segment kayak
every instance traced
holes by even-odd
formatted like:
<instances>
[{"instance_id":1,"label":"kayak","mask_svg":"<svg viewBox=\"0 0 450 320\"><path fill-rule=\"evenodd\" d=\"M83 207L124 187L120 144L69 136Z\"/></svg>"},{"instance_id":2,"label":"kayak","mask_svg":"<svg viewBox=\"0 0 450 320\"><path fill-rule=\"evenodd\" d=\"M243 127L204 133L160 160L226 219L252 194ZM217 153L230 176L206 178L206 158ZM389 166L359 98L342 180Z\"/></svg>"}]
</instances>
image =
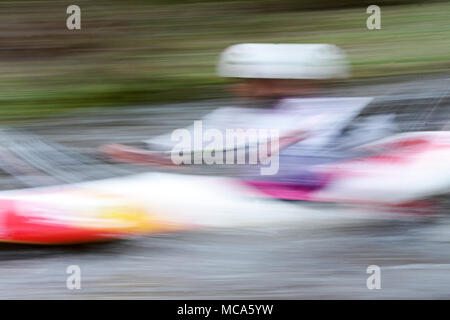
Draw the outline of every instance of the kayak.
<instances>
[{"instance_id":1,"label":"kayak","mask_svg":"<svg viewBox=\"0 0 450 320\"><path fill-rule=\"evenodd\" d=\"M115 178L57 186L5 191L0 192L0 241L7 242L39 244L63 244L121 239L151 234L210 228L227 228L283 225L296 226L300 229L352 224L383 219L398 219L431 213L427 210L410 210L427 208L424 201L437 195L449 193L450 187L450 132L417 132L397 135L362 147L372 155L330 165L318 166L317 171L330 175L330 180L323 188L308 190L298 190L272 184L261 184L224 177L202 176L162 173L144 173Z\"/></svg>"}]
</instances>

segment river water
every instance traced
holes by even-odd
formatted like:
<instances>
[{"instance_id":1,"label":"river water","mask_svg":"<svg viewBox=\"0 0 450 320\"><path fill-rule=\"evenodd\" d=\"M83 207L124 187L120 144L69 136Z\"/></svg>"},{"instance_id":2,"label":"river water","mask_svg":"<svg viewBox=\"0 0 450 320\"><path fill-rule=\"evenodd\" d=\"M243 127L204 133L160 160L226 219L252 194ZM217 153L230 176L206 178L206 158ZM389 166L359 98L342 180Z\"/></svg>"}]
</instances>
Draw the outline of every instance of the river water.
<instances>
[{"instance_id":1,"label":"river water","mask_svg":"<svg viewBox=\"0 0 450 320\"><path fill-rule=\"evenodd\" d=\"M355 226L343 225L315 230L302 230L295 226L266 226L202 230L156 235L110 243L55 247L40 247L3 244L0 248L0 298L47 299L231 299L345 299L450 298L450 219L447 214L448 206L443 202L437 215L426 219L371 221ZM127 143L190 124L211 109L215 104L208 101L170 106L141 106L108 110L96 110L75 112L42 122L21 124L20 128L83 153L93 155L98 145L109 142ZM448 96L442 96L447 79L441 76L407 81L401 78L393 86L381 83L336 90L335 94L364 95L377 96L391 107L408 100L408 107L434 106L438 101L442 111L448 104ZM100 159L89 166L95 169L90 177L100 178L104 175L121 175L152 170L148 168L116 164L110 171ZM66 288L67 268L72 264L81 268L81 290L70 290ZM381 271L381 289L368 290L366 281L369 276L366 269L371 265L378 265ZM224 174L216 168L189 168L185 173L208 174ZM3 189L19 187L20 183L5 179Z\"/></svg>"}]
</instances>

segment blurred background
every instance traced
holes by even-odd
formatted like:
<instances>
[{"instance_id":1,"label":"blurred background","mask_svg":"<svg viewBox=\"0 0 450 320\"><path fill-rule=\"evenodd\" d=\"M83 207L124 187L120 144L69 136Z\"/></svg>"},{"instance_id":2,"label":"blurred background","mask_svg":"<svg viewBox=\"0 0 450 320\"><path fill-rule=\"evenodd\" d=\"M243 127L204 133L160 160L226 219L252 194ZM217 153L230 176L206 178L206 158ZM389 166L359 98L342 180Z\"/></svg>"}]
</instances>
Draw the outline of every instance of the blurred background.
<instances>
[{"instance_id":1,"label":"blurred background","mask_svg":"<svg viewBox=\"0 0 450 320\"><path fill-rule=\"evenodd\" d=\"M448 92L450 81L450 1L368 1L290 0L206 1L158 0L56 1L0 1L0 146L12 149L22 146L22 157L31 163L50 163L40 168L48 176L36 177L3 162L0 174L0 188L7 189L82 181L146 171L150 168L106 163L96 153L99 145L112 142L129 143L185 126L228 101L227 80L216 76L216 65L220 52L229 45L244 42L311 43L333 43L345 49L349 56L353 75L351 79L333 83L326 94L341 96L375 96L375 113L393 107L402 110L404 130L421 130L431 107L437 129L448 121L450 102ZM103 244L55 248L0 245L0 298L263 298L267 299L332 298L450 298L450 220L446 215L448 205L436 219L313 230L299 232L298 226L199 231L176 234L150 236L142 239ZM82 291L66 290L66 266L73 264L81 265L83 277ZM366 268L372 264L382 264L382 290L368 290ZM381 7L381 30L366 29L367 5L375 4ZM81 30L68 30L66 8L73 3L81 7ZM224 174L213 167L199 169L190 167L186 172L200 174Z\"/></svg>"},{"instance_id":2,"label":"blurred background","mask_svg":"<svg viewBox=\"0 0 450 320\"><path fill-rule=\"evenodd\" d=\"M446 70L450 67L450 25L448 21L450 6L449 1L418 1L386 0L376 2L381 8L382 30L370 30L366 29L367 7L372 1L253 0L249 1L132 1L80 1L75 2L81 9L81 30L67 30L65 22L67 17L66 8L73 2L57 1L0 1L1 40L0 59L0 117L3 121L36 117L79 108L123 106L133 104L171 102L212 98L225 95L223 84L227 81L216 76L215 66L220 52L229 45L246 42L311 43L333 43L347 50L352 64L354 80L393 76L429 73Z\"/></svg>"}]
</instances>

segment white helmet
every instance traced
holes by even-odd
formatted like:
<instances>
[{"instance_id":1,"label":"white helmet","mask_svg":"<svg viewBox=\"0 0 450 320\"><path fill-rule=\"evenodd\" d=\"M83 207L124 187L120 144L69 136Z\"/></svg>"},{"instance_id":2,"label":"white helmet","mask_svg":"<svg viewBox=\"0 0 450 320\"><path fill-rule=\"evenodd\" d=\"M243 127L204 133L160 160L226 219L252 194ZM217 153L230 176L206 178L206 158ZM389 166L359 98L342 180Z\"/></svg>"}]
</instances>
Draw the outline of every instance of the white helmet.
<instances>
[{"instance_id":1,"label":"white helmet","mask_svg":"<svg viewBox=\"0 0 450 320\"><path fill-rule=\"evenodd\" d=\"M343 50L334 45L328 44L267 44L249 43L229 46L221 55L218 67L218 74L224 77L249 78L292 79L319 79L342 78L349 76L349 67L346 55Z\"/></svg>"}]
</instances>

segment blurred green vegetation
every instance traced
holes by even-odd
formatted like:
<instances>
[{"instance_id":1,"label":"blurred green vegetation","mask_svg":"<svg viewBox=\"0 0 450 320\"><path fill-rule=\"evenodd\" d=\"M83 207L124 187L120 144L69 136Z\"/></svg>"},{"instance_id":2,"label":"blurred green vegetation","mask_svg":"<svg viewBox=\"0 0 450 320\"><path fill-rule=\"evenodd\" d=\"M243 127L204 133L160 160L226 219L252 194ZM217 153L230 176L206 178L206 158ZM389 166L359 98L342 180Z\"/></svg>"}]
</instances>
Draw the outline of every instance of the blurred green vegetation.
<instances>
[{"instance_id":1,"label":"blurred green vegetation","mask_svg":"<svg viewBox=\"0 0 450 320\"><path fill-rule=\"evenodd\" d=\"M0 43L0 117L3 121L44 116L65 110L88 107L119 106L142 103L155 103L224 96L226 80L216 77L215 66L219 53L228 45L243 42L333 43L344 48L350 56L354 78L361 78L443 71L450 68L450 2L418 2L406 5L389 5L406 2L401 0L380 1L382 30L369 31L366 27L367 13L361 1L243 1L125 1L76 1L82 12L82 30L66 30L66 7L73 2L52 1L0 1Z\"/></svg>"}]
</instances>

